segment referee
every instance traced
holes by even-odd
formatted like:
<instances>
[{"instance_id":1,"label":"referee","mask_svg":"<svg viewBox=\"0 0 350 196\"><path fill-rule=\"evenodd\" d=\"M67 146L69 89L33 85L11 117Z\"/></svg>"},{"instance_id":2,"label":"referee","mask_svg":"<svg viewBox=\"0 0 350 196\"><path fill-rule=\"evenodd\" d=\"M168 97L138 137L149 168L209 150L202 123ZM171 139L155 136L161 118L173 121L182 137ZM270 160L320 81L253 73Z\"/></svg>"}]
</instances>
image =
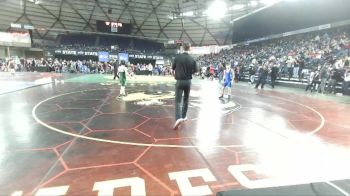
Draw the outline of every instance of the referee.
<instances>
[{"instance_id":1,"label":"referee","mask_svg":"<svg viewBox=\"0 0 350 196\"><path fill-rule=\"evenodd\" d=\"M113 62L114 72L114 80L115 80L117 76L119 78L118 74L118 70L119 64L118 60L115 60L114 64Z\"/></svg>"},{"instance_id":2,"label":"referee","mask_svg":"<svg viewBox=\"0 0 350 196\"><path fill-rule=\"evenodd\" d=\"M184 53L178 54L175 58L172 68L174 72L175 78L177 80L176 84L175 95L175 113L176 121L173 128L174 130L178 129L179 125L183 122L187 120L187 114L191 84L192 74L198 72L196 61L187 53L190 49L190 44L186 43L183 45ZM181 106L181 102L184 104Z\"/></svg>"}]
</instances>

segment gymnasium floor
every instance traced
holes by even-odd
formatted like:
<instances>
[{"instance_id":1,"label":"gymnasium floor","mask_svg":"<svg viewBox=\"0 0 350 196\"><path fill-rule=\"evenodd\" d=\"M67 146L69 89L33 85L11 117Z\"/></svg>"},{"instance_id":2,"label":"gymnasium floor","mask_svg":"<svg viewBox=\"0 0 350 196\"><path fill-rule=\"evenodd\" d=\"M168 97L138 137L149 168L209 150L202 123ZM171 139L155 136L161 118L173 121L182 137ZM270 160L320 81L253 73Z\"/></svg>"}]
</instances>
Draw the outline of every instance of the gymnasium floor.
<instances>
[{"instance_id":1,"label":"gymnasium floor","mask_svg":"<svg viewBox=\"0 0 350 196\"><path fill-rule=\"evenodd\" d=\"M13 81L13 87L8 87L0 96L0 195L114 195L193 195L213 195L220 191L240 189L250 189L320 182L328 182L350 178L350 97L343 97L312 95L299 90L284 88L257 90L246 84L234 85L232 99L219 100L219 86L217 82L198 80L194 80L191 93L188 121L177 131L171 129L174 122L174 81L169 77L137 77L128 83L127 88L129 95L122 99L118 99L119 85L108 76L104 75L17 74L15 82L30 82L32 86L17 87L12 76L1 73L0 83ZM335 186L340 192L349 194L350 184ZM35 84L38 79L54 82L47 84Z\"/></svg>"}]
</instances>

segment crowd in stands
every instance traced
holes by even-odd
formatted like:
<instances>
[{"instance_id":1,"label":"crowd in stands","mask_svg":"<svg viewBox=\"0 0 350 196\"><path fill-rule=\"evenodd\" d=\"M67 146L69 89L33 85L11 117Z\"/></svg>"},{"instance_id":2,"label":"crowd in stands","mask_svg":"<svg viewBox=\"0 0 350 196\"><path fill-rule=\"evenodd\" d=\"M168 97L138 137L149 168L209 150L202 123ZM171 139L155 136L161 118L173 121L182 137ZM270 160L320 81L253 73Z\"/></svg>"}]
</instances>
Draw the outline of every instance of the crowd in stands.
<instances>
[{"instance_id":1,"label":"crowd in stands","mask_svg":"<svg viewBox=\"0 0 350 196\"><path fill-rule=\"evenodd\" d=\"M59 35L58 43L55 45L52 44L48 46L44 44L34 43L31 45L35 48L39 48L43 49L47 51L62 50L74 50L78 51L82 50L92 52L96 52L103 51L111 53L122 53L143 54L152 55L161 53L163 48L163 44L154 41L138 39L139 38L121 37L105 35L96 35L74 34L70 34L68 35Z\"/></svg>"},{"instance_id":2,"label":"crowd in stands","mask_svg":"<svg viewBox=\"0 0 350 196\"><path fill-rule=\"evenodd\" d=\"M46 51L50 51L54 52L56 50L74 50L78 51L82 50L92 52L97 52L101 51L118 54L119 53L143 54L151 55L160 54L162 50L144 50L138 49L134 47L131 47L127 49L121 49L117 44L112 46L101 46L103 45L95 46L91 46L84 44L71 44L63 45L63 44L52 46L43 45L37 44L33 44L34 49L35 48L40 48Z\"/></svg>"},{"instance_id":3,"label":"crowd in stands","mask_svg":"<svg viewBox=\"0 0 350 196\"><path fill-rule=\"evenodd\" d=\"M212 54L201 56L197 59L198 65L202 67L201 72L202 76L216 76L222 78L225 66L229 66L233 69L234 75L234 80L237 82L245 78L249 79L250 83L255 83L257 88L261 84L262 89L266 82L270 81L273 88L277 79L292 80L307 83L306 90L316 91L322 93L336 93L349 94L350 78L349 56L350 46L350 38L348 30L336 30L304 34L293 36L236 46L229 50L223 50L217 54ZM70 61L55 59L42 60L34 59L18 60L13 59L6 61L0 61L0 71L7 71L11 69L18 71L34 71L36 67L46 67L46 71L53 71L63 73L69 72L74 73L112 73L115 68L115 62L109 62L103 63L90 60L88 61ZM99 51L108 51L112 50L110 46L119 44L123 45L122 47L127 48L129 52L133 50L135 45L140 49L148 50L150 46L157 50L158 45L149 41L133 39L128 40L115 37L100 37L101 46L96 46L96 36L90 36L83 38L86 44L81 44L79 36L72 37L61 38L61 45L57 48L64 49L79 49ZM158 75L169 75L171 72L170 67L166 66L142 64L129 65L131 72L135 73L139 72ZM121 51L120 45L115 49ZM337 88L337 85L342 85L342 88Z\"/></svg>"},{"instance_id":4,"label":"crowd in stands","mask_svg":"<svg viewBox=\"0 0 350 196\"><path fill-rule=\"evenodd\" d=\"M46 72L67 73L74 73L91 74L95 73L106 74L112 74L119 65L117 61L113 60L109 62L100 62L89 60L80 61L80 60L75 61L71 60L49 59L22 59L18 60L14 59L6 60L0 60L0 71L9 72L12 68L17 72L27 72L36 71L38 67L44 68ZM141 63L135 64L129 64L128 68L131 74L132 73L147 75L171 75L171 71L170 66L149 64Z\"/></svg>"},{"instance_id":5,"label":"crowd in stands","mask_svg":"<svg viewBox=\"0 0 350 196\"><path fill-rule=\"evenodd\" d=\"M35 71L35 68L37 64L37 61L34 59L10 59L6 60L4 59L0 59L0 71L3 72L10 72L11 70L15 71L28 72Z\"/></svg>"},{"instance_id":6,"label":"crowd in stands","mask_svg":"<svg viewBox=\"0 0 350 196\"><path fill-rule=\"evenodd\" d=\"M225 65L231 66L234 70L236 82L242 79L246 76L249 76L250 82L262 83L262 89L268 78L273 86L276 79L281 78L309 83L307 90L317 91L321 93L338 93L349 94L349 84L350 80L349 61L350 38L348 32L344 31L335 31L333 32L322 32L322 34L317 34L313 33L304 35L300 35L257 43L253 43L245 45L237 46L229 50L224 50L217 54L210 54L199 57L198 64L202 67L206 67L203 69L203 75L210 75L214 74L221 78ZM343 84L342 89L336 88L336 84Z\"/></svg>"},{"instance_id":7,"label":"crowd in stands","mask_svg":"<svg viewBox=\"0 0 350 196\"><path fill-rule=\"evenodd\" d=\"M134 38L124 37L120 37L104 35L61 35L60 44L59 43L61 49L75 49L79 50L83 49L87 51L98 51L116 52L150 53L157 53L161 51L164 44L153 41L145 40ZM114 45L114 48L110 47Z\"/></svg>"},{"instance_id":8,"label":"crowd in stands","mask_svg":"<svg viewBox=\"0 0 350 196\"><path fill-rule=\"evenodd\" d=\"M116 55L119 53L140 54L155 55L161 51L163 44L152 41L133 38L102 35L68 34L70 35L59 35L59 44L55 45L49 45L34 43L32 46L36 48L41 48L46 51L54 52L56 50L69 50L95 52L104 51ZM45 71L51 72L68 73L112 73L115 67L114 65L115 61L103 63L91 60L61 60L57 58L66 58L61 55L54 59L18 59L0 60L0 71L9 71L13 69L18 72L27 71L36 71L38 67ZM128 67L134 72L138 72L143 74L162 75L169 75L170 69L166 66L160 65L132 64ZM86 59L89 57L83 57Z\"/></svg>"}]
</instances>

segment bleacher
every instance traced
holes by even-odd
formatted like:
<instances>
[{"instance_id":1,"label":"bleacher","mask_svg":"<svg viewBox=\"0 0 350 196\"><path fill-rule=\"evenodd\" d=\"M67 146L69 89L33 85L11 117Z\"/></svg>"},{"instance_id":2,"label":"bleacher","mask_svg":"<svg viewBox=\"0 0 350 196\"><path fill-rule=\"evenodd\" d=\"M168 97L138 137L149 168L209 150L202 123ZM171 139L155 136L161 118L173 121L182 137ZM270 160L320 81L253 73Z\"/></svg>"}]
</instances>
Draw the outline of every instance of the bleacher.
<instances>
[{"instance_id":1,"label":"bleacher","mask_svg":"<svg viewBox=\"0 0 350 196\"><path fill-rule=\"evenodd\" d=\"M61 47L76 48L88 47L86 48L102 48L105 50L111 50L111 46L117 46L116 50L127 51L140 51L150 53L155 53L161 51L164 45L155 41L139 39L139 38L122 37L106 35L96 35L74 34L70 34L68 35L60 35L59 43L57 44Z\"/></svg>"},{"instance_id":2,"label":"bleacher","mask_svg":"<svg viewBox=\"0 0 350 196\"><path fill-rule=\"evenodd\" d=\"M306 78L302 78L300 81L298 78L293 78L289 79L288 77L278 77L275 84L277 85L275 86L280 86L296 88L305 89L308 84L308 80ZM337 91L337 92L341 92L342 87L343 83L342 82L338 82L336 87ZM249 80L249 74L247 73L245 73L243 78L241 78L244 82L248 82ZM267 83L268 84L270 84L270 78L268 78ZM259 80L258 79L258 76L255 76L255 81ZM326 84L327 87L328 83L328 81Z\"/></svg>"}]
</instances>

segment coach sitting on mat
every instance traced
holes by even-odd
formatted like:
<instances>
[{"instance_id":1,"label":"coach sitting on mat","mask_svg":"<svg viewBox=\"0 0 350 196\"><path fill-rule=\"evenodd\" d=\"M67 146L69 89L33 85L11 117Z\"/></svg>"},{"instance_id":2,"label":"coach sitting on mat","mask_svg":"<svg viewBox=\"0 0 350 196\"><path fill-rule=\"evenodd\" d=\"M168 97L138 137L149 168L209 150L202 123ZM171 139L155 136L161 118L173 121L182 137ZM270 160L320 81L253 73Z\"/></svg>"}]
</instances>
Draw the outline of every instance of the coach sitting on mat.
<instances>
[{"instance_id":1,"label":"coach sitting on mat","mask_svg":"<svg viewBox=\"0 0 350 196\"><path fill-rule=\"evenodd\" d=\"M182 46L185 52L176 56L174 62L172 66L172 68L174 71L175 79L177 80L176 84L175 99L175 103L176 121L173 128L177 129L182 122L187 120L187 113L191 84L192 74L194 74L199 71L198 70L196 63L196 61L187 53L190 49L190 44L186 43ZM182 109L182 112L180 108L180 107L182 99L182 94L184 93Z\"/></svg>"}]
</instances>

